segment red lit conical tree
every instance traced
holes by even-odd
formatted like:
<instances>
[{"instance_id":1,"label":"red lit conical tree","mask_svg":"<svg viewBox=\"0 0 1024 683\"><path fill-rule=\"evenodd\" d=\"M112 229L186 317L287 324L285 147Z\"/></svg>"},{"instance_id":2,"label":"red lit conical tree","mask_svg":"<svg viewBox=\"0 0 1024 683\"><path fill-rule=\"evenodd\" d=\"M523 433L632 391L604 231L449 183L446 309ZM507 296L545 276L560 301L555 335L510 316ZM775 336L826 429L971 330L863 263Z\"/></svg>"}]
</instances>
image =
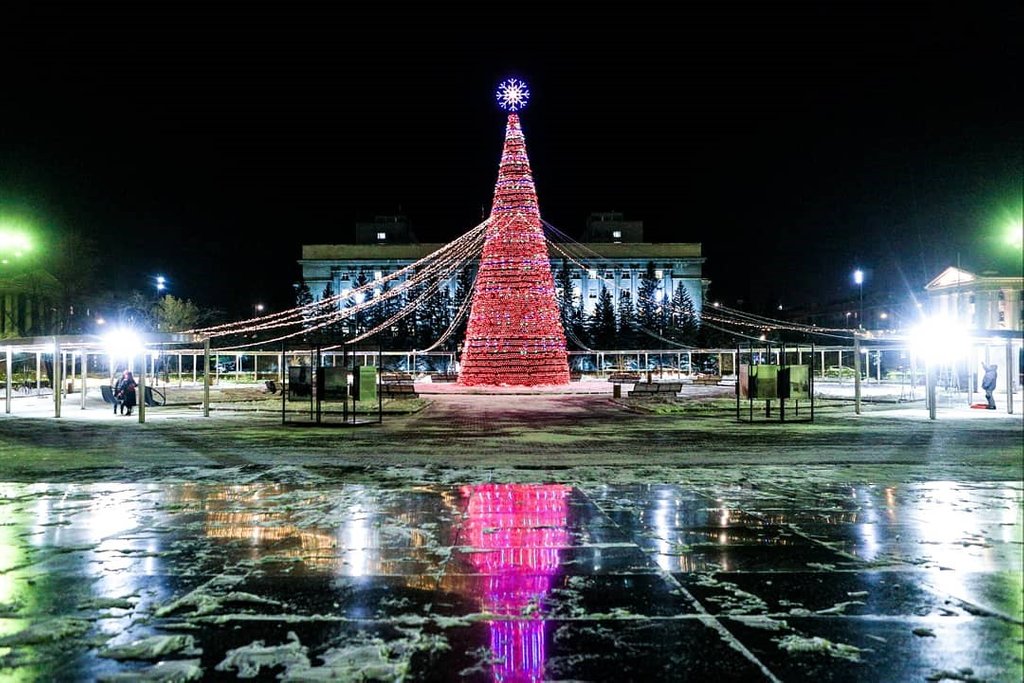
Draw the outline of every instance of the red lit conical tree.
<instances>
[{"instance_id":1,"label":"red lit conical tree","mask_svg":"<svg viewBox=\"0 0 1024 683\"><path fill-rule=\"evenodd\" d=\"M567 351L532 174L517 111L523 106L529 95L523 82L511 78L499 86L498 99L510 111L489 224L486 232L461 361L459 383L465 385L556 385L569 383Z\"/></svg>"}]
</instances>

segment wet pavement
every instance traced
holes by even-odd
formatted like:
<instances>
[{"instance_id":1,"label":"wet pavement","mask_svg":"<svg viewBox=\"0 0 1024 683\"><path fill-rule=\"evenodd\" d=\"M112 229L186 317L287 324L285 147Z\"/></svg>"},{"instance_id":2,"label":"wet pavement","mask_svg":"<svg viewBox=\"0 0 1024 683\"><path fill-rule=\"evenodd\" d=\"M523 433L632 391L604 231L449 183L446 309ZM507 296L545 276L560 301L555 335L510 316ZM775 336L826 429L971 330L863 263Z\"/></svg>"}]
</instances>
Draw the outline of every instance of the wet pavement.
<instances>
[{"instance_id":1,"label":"wet pavement","mask_svg":"<svg viewBox=\"0 0 1024 683\"><path fill-rule=\"evenodd\" d=\"M725 680L748 681L1020 681L1024 667L1022 572L1024 485L1020 482L778 483L762 480L736 484L408 482L352 483L320 479L314 483L0 483L0 680L255 680L600 681Z\"/></svg>"}]
</instances>

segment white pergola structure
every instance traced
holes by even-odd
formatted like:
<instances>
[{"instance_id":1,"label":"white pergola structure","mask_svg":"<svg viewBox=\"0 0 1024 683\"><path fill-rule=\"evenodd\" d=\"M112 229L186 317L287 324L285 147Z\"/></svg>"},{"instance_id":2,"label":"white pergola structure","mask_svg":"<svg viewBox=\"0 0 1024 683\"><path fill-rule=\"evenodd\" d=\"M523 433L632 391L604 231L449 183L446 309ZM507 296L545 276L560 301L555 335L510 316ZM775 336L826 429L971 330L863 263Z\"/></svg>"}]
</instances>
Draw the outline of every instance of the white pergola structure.
<instances>
[{"instance_id":1,"label":"white pergola structure","mask_svg":"<svg viewBox=\"0 0 1024 683\"><path fill-rule=\"evenodd\" d=\"M135 374L138 385L138 421L145 422L145 395L147 372L152 373L151 361L154 350L162 350L173 345L194 344L198 341L193 334L167 333L136 333L133 339L134 348L112 351L110 338L94 335L61 335L19 338L0 340L5 355L0 359L5 368L5 413L12 413L14 354L35 354L35 387L37 394L41 390L43 361L46 356L52 357L52 380L54 417L61 417L64 380L76 381L76 367L81 366L81 410L86 408L88 359L91 355L111 358L110 373L114 372L113 356L127 359L129 366L139 370ZM204 415L209 416L209 372L204 372ZM204 339L203 351L204 367L209 369L209 342ZM136 366L135 358L141 360Z\"/></svg>"}]
</instances>

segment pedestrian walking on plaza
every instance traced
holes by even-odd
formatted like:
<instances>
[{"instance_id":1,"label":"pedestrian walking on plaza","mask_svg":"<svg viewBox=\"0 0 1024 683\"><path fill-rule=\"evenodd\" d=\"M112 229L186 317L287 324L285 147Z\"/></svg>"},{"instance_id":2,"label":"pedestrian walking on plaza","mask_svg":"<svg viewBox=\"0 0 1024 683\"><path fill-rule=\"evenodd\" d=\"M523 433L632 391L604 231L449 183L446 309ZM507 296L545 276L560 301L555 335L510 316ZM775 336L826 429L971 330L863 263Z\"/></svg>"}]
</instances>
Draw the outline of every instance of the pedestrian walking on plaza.
<instances>
[{"instance_id":1,"label":"pedestrian walking on plaza","mask_svg":"<svg viewBox=\"0 0 1024 683\"><path fill-rule=\"evenodd\" d=\"M121 414L130 416L136 403L136 391L137 383L134 379L133 375L130 371L125 370L123 378L119 383L121 399Z\"/></svg>"},{"instance_id":2,"label":"pedestrian walking on plaza","mask_svg":"<svg viewBox=\"0 0 1024 683\"><path fill-rule=\"evenodd\" d=\"M994 400L993 393L997 385L997 364L988 365L983 362L981 364L985 371L982 382L982 389L984 390L987 401L987 409L993 410L997 408Z\"/></svg>"}]
</instances>

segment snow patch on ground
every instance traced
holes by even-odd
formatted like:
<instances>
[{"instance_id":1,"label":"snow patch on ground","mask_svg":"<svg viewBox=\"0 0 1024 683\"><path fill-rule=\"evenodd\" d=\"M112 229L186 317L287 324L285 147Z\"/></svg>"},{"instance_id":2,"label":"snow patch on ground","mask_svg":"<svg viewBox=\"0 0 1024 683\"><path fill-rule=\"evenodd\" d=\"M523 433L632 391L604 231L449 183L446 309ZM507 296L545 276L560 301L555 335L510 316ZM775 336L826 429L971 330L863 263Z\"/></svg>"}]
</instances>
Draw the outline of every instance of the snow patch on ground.
<instances>
[{"instance_id":1,"label":"snow patch on ground","mask_svg":"<svg viewBox=\"0 0 1024 683\"><path fill-rule=\"evenodd\" d=\"M193 635L158 635L137 640L124 644L117 644L109 645L98 652L99 656L119 660L139 659L144 660L156 659L168 654L183 651L187 654L200 654L202 650L196 650Z\"/></svg>"},{"instance_id":2,"label":"snow patch on ground","mask_svg":"<svg viewBox=\"0 0 1024 683\"><path fill-rule=\"evenodd\" d=\"M834 658L855 662L860 662L860 653L866 651L851 645L840 643L835 643L827 639L815 636L810 638L797 635L788 635L776 641L779 648L791 654L798 654L817 653L826 654Z\"/></svg>"},{"instance_id":3,"label":"snow patch on ground","mask_svg":"<svg viewBox=\"0 0 1024 683\"><path fill-rule=\"evenodd\" d=\"M84 634L91 627L88 620L70 617L58 617L30 625L25 629L16 633L0 638L0 646L29 645L57 642L66 639L75 638Z\"/></svg>"},{"instance_id":4,"label":"snow patch on ground","mask_svg":"<svg viewBox=\"0 0 1024 683\"><path fill-rule=\"evenodd\" d=\"M289 631L287 635L288 642L280 645L265 646L262 640L228 651L223 661L214 668L218 671L237 671L237 678L253 678L260 674L261 669L282 666L289 672L295 667L308 669L309 663L306 646L302 646L294 632Z\"/></svg>"}]
</instances>

